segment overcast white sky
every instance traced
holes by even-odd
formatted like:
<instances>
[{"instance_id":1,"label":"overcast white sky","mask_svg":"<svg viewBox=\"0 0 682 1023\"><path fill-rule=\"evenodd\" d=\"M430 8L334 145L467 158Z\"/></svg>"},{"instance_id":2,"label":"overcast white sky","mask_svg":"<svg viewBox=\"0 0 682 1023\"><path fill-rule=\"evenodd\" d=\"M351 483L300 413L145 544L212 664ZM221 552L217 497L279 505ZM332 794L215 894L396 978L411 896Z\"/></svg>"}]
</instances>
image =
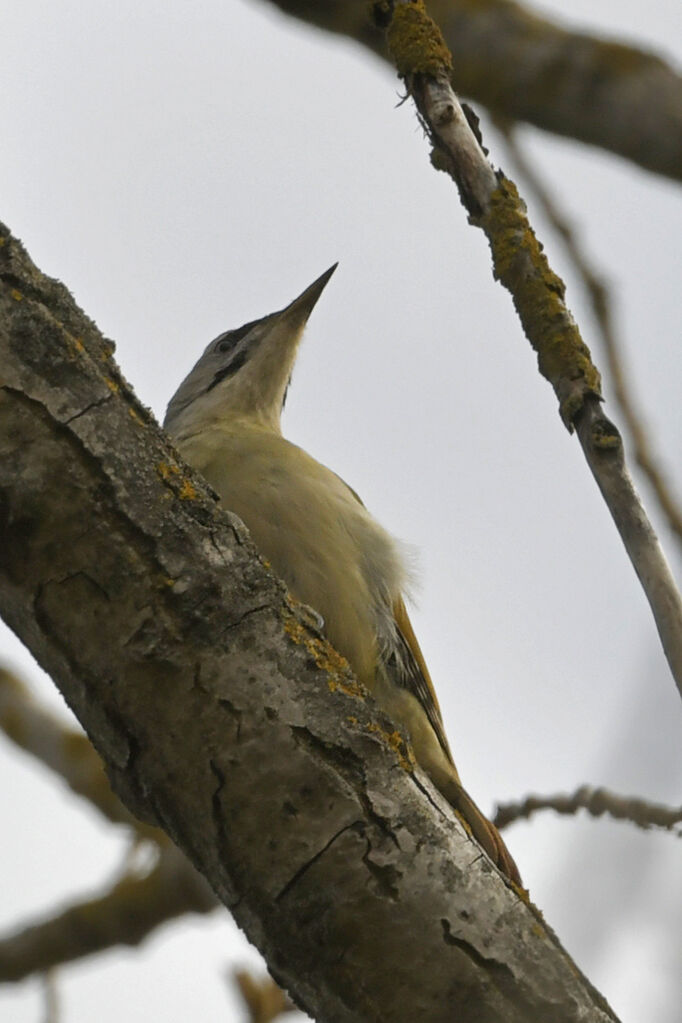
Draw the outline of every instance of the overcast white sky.
<instances>
[{"instance_id":1,"label":"overcast white sky","mask_svg":"<svg viewBox=\"0 0 682 1023\"><path fill-rule=\"evenodd\" d=\"M574 439L561 427L552 390L538 375L507 296L492 280L485 237L468 226L453 186L429 167L427 146L389 68L352 43L305 28L257 0L205 0L201 3L82 0L25 0L4 6L0 120L0 217L24 242L42 270L65 281L81 305L116 342L120 365L142 399L161 417L169 396L212 336L285 305L335 260L341 264L312 317L287 405L285 433L348 480L384 524L418 551L420 587L413 620L437 687L460 773L482 807L532 792L570 791L584 782L679 805L682 776L682 712L642 593ZM627 1023L679 1022L682 845L673 836L638 833L631 825L545 815L505 833L532 895L575 958ZM682 438L679 276L682 217L679 188L599 152L528 130L523 137L549 182L581 227L585 243L614 287L623 340L649 424L680 487ZM59 972L60 1023L238 1020L240 1012L225 981L227 965L259 961L229 920L217 918L168 926L137 952L112 953ZM111 880L126 844L46 774L0 739L0 928L5 929ZM634 39L679 62L682 45L680 0L573 0L570 23ZM0 1023L38 1023L44 1015L38 981L0 990ZM586 305L561 250L530 206L555 268L567 276L569 301L602 367ZM10 634L2 632L0 656L34 681L36 690L57 709L62 703ZM492 159L506 165L497 137L486 131ZM565 18L566 3L548 0L541 7ZM660 530L679 576L680 564L664 527Z\"/></svg>"}]
</instances>

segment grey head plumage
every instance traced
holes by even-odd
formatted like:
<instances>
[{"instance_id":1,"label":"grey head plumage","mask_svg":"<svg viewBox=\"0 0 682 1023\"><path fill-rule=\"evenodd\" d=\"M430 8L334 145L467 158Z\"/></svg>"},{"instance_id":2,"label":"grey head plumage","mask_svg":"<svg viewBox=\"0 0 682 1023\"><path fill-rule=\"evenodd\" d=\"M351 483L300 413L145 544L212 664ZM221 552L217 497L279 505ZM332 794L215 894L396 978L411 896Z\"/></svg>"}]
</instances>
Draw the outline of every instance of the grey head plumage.
<instances>
[{"instance_id":1,"label":"grey head plumage","mask_svg":"<svg viewBox=\"0 0 682 1023\"><path fill-rule=\"evenodd\" d=\"M169 403L163 425L172 436L189 435L202 428L205 423L229 416L255 417L277 429L301 335L312 310L338 264L334 264L290 304L280 311L249 322L238 328L226 331L210 342L193 368L180 385Z\"/></svg>"}]
</instances>

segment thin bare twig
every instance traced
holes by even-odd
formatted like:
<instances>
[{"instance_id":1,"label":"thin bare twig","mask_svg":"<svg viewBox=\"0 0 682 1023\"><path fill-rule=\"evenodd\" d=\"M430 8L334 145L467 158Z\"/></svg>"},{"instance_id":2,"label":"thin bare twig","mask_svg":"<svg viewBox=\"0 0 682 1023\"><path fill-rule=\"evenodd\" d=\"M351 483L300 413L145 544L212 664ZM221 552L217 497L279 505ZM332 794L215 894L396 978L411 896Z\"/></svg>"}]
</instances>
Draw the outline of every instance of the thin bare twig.
<instances>
[{"instance_id":1,"label":"thin bare twig","mask_svg":"<svg viewBox=\"0 0 682 1023\"><path fill-rule=\"evenodd\" d=\"M673 832L677 837L682 837L682 831L677 827L682 821L682 807L670 807L650 802L637 797L626 797L617 795L603 788L592 788L588 786L582 786L572 794L558 794L550 796L530 795L520 802L503 804L498 806L494 820L495 824L500 830L521 819L527 819L540 810L551 809L562 815L574 815L582 808L595 817L607 815L620 820L628 820L643 829L660 828Z\"/></svg>"},{"instance_id":2,"label":"thin bare twig","mask_svg":"<svg viewBox=\"0 0 682 1023\"><path fill-rule=\"evenodd\" d=\"M546 217L564 243L568 255L587 293L603 344L615 397L621 410L632 440L635 458L648 480L672 531L682 542L682 510L650 441L630 385L625 367L625 359L614 323L611 293L604 280L592 264L584 251L575 229L526 156L518 140L518 135L511 123L496 120L495 124L502 135L513 163L536 198Z\"/></svg>"},{"instance_id":3,"label":"thin bare twig","mask_svg":"<svg viewBox=\"0 0 682 1023\"><path fill-rule=\"evenodd\" d=\"M388 21L388 43L399 73L415 103L421 122L433 146L432 163L453 178L472 224L483 228L491 247L494 275L510 292L526 336L537 353L539 370L552 385L559 401L560 414L569 431L577 430L580 443L650 604L665 654L682 697L682 600L662 550L626 468L621 435L601 410L601 379L564 299L565 285L553 271L527 219L526 209L512 181L492 168L483 149L475 115L461 106L450 85L451 57L439 29L427 14L422 0L387 0L374 6L381 19Z\"/></svg>"}]
</instances>

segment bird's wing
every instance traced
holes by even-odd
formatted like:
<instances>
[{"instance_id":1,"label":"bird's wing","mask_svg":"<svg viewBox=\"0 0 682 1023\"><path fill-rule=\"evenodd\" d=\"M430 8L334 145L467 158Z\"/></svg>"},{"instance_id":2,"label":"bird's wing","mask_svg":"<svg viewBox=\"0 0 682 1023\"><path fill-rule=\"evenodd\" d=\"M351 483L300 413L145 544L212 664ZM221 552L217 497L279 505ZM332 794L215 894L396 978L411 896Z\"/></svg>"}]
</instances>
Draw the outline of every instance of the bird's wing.
<instances>
[{"instance_id":1,"label":"bird's wing","mask_svg":"<svg viewBox=\"0 0 682 1023\"><path fill-rule=\"evenodd\" d=\"M412 693L422 706L443 750L454 767L453 759L444 729L440 708L433 684L413 629L403 600L399 597L394 603L393 610L400 650L389 656L389 664L393 671L397 683ZM391 660L396 661L395 665L390 665Z\"/></svg>"},{"instance_id":2,"label":"bird's wing","mask_svg":"<svg viewBox=\"0 0 682 1023\"><path fill-rule=\"evenodd\" d=\"M432 681L402 598L398 597L392 608L395 627L395 641L383 657L385 666L397 684L408 690L418 701L423 708L436 736L452 767L451 783L443 788L441 782L438 786L451 804L466 822L474 836L493 861L512 882L522 887L522 881L515 863L496 827L488 820L462 786L445 733L440 708ZM357 493L338 477L359 503L363 504Z\"/></svg>"},{"instance_id":3,"label":"bird's wing","mask_svg":"<svg viewBox=\"0 0 682 1023\"><path fill-rule=\"evenodd\" d=\"M442 780L438 786L449 801L465 820L475 837L493 861L515 884L522 885L521 877L514 861L497 829L483 814L461 784L444 731L440 710L432 682L402 599L398 599L394 605L394 614L400 640L406 649L402 660L404 668L393 675L399 683L409 689L422 705L441 745L452 765L452 780L443 788Z\"/></svg>"},{"instance_id":4,"label":"bird's wing","mask_svg":"<svg viewBox=\"0 0 682 1023\"><path fill-rule=\"evenodd\" d=\"M396 629L396 645L384 655L385 666L397 684L411 692L423 708L441 746L457 774L452 755L445 732L439 705L433 684L409 618L403 599L398 597L392 608ZM337 476L359 504L365 507L361 499L354 489L339 476Z\"/></svg>"}]
</instances>

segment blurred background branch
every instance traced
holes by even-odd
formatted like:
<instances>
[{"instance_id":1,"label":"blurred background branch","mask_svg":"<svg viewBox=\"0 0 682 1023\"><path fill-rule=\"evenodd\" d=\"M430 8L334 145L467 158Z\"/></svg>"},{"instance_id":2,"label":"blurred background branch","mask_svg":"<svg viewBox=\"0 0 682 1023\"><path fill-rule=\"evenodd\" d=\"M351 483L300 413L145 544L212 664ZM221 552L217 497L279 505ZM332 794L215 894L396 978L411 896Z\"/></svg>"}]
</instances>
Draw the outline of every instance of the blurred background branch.
<instances>
[{"instance_id":1,"label":"blurred background branch","mask_svg":"<svg viewBox=\"0 0 682 1023\"><path fill-rule=\"evenodd\" d=\"M677 826L682 822L682 807L668 807L635 797L619 796L603 788L592 788L588 786L582 786L571 795L561 794L550 796L531 795L519 802L499 804L493 821L500 830L516 821L529 818L538 811L550 809L562 815L574 815L582 808L594 817L609 816L618 820L628 820L643 829L658 828L671 831L680 837L681 833Z\"/></svg>"},{"instance_id":2,"label":"blurred background branch","mask_svg":"<svg viewBox=\"0 0 682 1023\"><path fill-rule=\"evenodd\" d=\"M442 30L453 57L452 83L456 92L486 106L490 112L612 151L650 170L682 181L682 77L667 61L643 48L566 28L526 6L507 0L429 0L428 11ZM348 36L386 59L387 55L381 33L370 25L365 0L315 0L271 0L282 12L325 29Z\"/></svg>"},{"instance_id":3,"label":"blurred background branch","mask_svg":"<svg viewBox=\"0 0 682 1023\"><path fill-rule=\"evenodd\" d=\"M36 924L24 927L0 939L0 982L18 981L33 973L46 971L62 964L120 945L136 946L141 942L159 925L187 912L204 913L212 911L218 904L206 881L192 868L182 853L169 842L164 846L159 845L154 866L141 877L129 872L101 896L78 902Z\"/></svg>"},{"instance_id":4,"label":"blurred background branch","mask_svg":"<svg viewBox=\"0 0 682 1023\"><path fill-rule=\"evenodd\" d=\"M140 871L131 866L132 856L123 876L102 895L78 902L45 918L42 922L17 929L0 940L0 981L14 981L119 944L137 945L156 927L186 912L208 913L219 904L207 883L163 832L139 821L126 809L111 789L100 758L84 734L66 726L35 699L24 682L13 672L0 667L0 730L19 747L48 767L78 795L85 799L112 823L128 825L132 830L136 848L142 840L152 855L152 867Z\"/></svg>"},{"instance_id":5,"label":"blurred background branch","mask_svg":"<svg viewBox=\"0 0 682 1023\"><path fill-rule=\"evenodd\" d=\"M14 673L0 666L0 730L17 746L49 768L64 781L75 794L85 799L112 823L129 825L141 836L165 844L168 840L161 830L138 820L125 808L111 788L101 760L84 733L67 727L35 699L26 684Z\"/></svg>"},{"instance_id":6,"label":"blurred background branch","mask_svg":"<svg viewBox=\"0 0 682 1023\"><path fill-rule=\"evenodd\" d=\"M269 1023L281 1016L293 1012L297 1012L296 1008L282 989L269 976L257 977L247 970L235 970L233 974L234 979L249 1015L249 1023Z\"/></svg>"}]
</instances>

